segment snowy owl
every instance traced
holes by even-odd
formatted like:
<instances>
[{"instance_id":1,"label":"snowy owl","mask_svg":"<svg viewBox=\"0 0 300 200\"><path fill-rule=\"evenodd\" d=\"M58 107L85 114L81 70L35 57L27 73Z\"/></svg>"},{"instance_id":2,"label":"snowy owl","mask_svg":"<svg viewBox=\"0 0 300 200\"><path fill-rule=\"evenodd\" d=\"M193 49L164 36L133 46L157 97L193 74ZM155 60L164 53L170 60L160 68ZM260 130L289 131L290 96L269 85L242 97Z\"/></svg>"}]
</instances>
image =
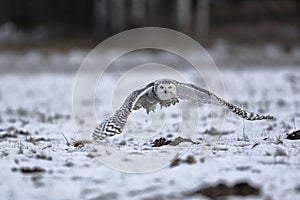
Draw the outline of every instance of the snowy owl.
<instances>
[{"instance_id":1,"label":"snowy owl","mask_svg":"<svg viewBox=\"0 0 300 200\"><path fill-rule=\"evenodd\" d=\"M143 107L146 111L148 115L150 111L155 111L156 105L159 103L162 107L166 107L177 104L180 101L177 99L184 99L196 103L204 103L216 105L224 107L228 109L239 116L247 120L253 120L274 119L274 117L269 115L262 115L242 109L239 107L225 101L209 91L192 84L188 84L179 82L175 80L169 79L160 79L146 85L144 88L134 91L128 96L123 104L113 115L97 126L93 133L93 140L101 140L107 137L113 136L122 133L125 126L129 115L133 110L137 110Z\"/></svg>"}]
</instances>

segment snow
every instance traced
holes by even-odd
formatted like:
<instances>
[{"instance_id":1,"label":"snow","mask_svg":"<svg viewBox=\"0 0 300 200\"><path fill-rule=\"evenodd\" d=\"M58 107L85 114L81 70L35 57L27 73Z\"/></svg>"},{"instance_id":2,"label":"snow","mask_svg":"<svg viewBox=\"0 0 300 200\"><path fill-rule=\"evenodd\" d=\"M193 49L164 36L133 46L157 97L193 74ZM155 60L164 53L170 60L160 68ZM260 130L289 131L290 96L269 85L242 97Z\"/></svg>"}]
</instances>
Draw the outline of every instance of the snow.
<instances>
[{"instance_id":1,"label":"snow","mask_svg":"<svg viewBox=\"0 0 300 200\"><path fill-rule=\"evenodd\" d=\"M1 66L23 64L28 73L18 73L8 67L0 73L0 178L0 199L145 199L149 198L168 199L191 199L206 198L202 196L185 196L190 192L206 186L222 182L232 185L241 180L260 188L261 192L260 196L248 196L248 199L300 199L300 155L300 141L286 140L286 134L300 128L300 117L299 103L300 95L300 70L293 64L274 68L267 65L256 65L242 68L226 67L219 68L225 87L227 100L252 111L277 116L277 121L266 121L250 122L243 120L231 113L227 113L223 129L218 131L228 132L227 134L212 136L203 133L210 128L210 106L203 105L199 109L201 115L194 139L195 144L185 142L172 148L182 148L186 151L179 158L184 159L188 156L194 156L196 163L184 163L171 167L169 162L148 173L129 173L113 169L101 161L106 152L96 151L93 142L74 147L74 142L80 140L81 136L77 131L72 109L72 95L75 72L87 52L83 50L75 50L63 53L42 54L38 50L18 55L19 59L13 60L14 52L3 52L0 56ZM134 112L126 131L134 135L125 134L112 138L109 143L132 155L140 153L141 157L170 150L172 146L151 147L153 140L162 137L172 140L177 136L178 124L181 120L180 109L187 113L197 110L193 104L182 104L159 111L148 116L141 111ZM111 112L111 102L102 96L97 102L97 113L98 121L104 120ZM107 86L101 93L108 94L114 82L119 76L118 72L108 72L103 83ZM120 80L121 88L114 90L124 96L137 86L126 85L126 80ZM270 58L274 59L281 54L276 47L269 46L263 50ZM45 172L24 174L19 170L23 167L39 167L45 169ZM218 53L220 63L228 50L222 46L211 50L213 55ZM150 80L146 73L137 71L140 80ZM158 133L145 138L151 131L155 131L157 127L163 127ZM64 65L63 69L52 70L51 66ZM29 135L19 134L16 130L29 131ZM4 133L17 135L15 137L1 137ZM113 107L117 107L123 101L118 99ZM41 159L36 155L43 155L52 159ZM136 130L142 131L143 137L138 137ZM166 124L160 125L160 119L164 119ZM194 116L190 114L184 116L190 119ZM117 145L124 140L126 145ZM143 163L139 164L138 169L143 168ZM296 51L291 55L299 55ZM147 167L147 159L143 162ZM39 71L40 68L47 69ZM240 197L229 197L235 199Z\"/></svg>"}]
</instances>

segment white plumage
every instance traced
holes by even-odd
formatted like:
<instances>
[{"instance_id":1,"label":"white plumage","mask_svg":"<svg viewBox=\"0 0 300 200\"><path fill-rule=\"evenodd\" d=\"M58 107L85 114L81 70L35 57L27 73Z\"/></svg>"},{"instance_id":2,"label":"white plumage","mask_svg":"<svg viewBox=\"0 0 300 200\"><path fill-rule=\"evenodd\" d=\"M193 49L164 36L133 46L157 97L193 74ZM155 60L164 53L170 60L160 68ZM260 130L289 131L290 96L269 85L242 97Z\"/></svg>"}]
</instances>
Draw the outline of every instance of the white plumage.
<instances>
[{"instance_id":1,"label":"white plumage","mask_svg":"<svg viewBox=\"0 0 300 200\"><path fill-rule=\"evenodd\" d=\"M146 110L147 114L151 111L154 111L158 103L163 107L167 107L171 105L174 105L180 101L177 99L183 99L187 100L191 102L200 103L204 103L213 104L218 106L222 106L228 109L239 116L247 120L253 120L274 119L274 117L269 115L262 115L242 109L239 107L227 102L205 89L195 86L197 85L183 83L170 79L160 79L150 83L143 88L138 90L133 91L126 99L122 106L113 115L103 122L97 126L93 133L93 139L97 140L101 140L107 137L113 136L122 133L125 126L129 115L133 110L137 110L143 108Z\"/></svg>"}]
</instances>

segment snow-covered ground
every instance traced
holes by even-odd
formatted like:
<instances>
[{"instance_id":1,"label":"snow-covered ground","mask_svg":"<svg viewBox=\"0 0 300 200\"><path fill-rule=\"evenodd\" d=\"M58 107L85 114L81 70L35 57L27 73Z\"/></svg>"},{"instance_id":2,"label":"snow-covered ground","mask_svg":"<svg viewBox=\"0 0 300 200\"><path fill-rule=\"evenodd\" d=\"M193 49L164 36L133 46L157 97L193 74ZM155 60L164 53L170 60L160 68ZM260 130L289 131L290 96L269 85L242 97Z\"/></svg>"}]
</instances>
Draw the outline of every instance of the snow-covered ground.
<instances>
[{"instance_id":1,"label":"snow-covered ground","mask_svg":"<svg viewBox=\"0 0 300 200\"><path fill-rule=\"evenodd\" d=\"M86 51L74 51L62 55L54 54L44 59L38 51L20 55L15 60L9 57L10 53L2 54L0 60L2 66L6 65L19 66L11 69L8 66L0 76L0 178L0 199L196 199L232 195L230 199L240 199L233 194L243 194L249 199L300 199L300 140L287 140L285 135L300 128L300 69L294 66L268 67L220 68L225 87L227 100L252 111L277 116L277 121L265 121L251 122L243 120L231 113L227 113L223 130L215 130L215 137L209 124L210 114L207 106L200 106L201 117L193 142L189 141L173 145L168 144L160 147L153 147L152 142L161 137L174 141L178 118L178 107L166 108L169 126L159 134L145 141L133 140L123 135L118 136L111 141L118 149L142 155L159 151L163 152L170 148L187 147L186 152L173 162L149 173L127 173L107 167L100 159L106 152L99 152L90 141L81 141L73 118L72 103L72 96L75 73L58 69L59 73L37 72L38 65L47 65L47 58L55 65L62 65L61 60L66 59L66 63L74 68L86 55ZM111 112L103 94L96 103L98 107L97 116L100 122ZM141 111L133 112L132 120L147 124L150 118ZM109 93L116 73L112 71L107 77L103 93ZM17 73L16 70L22 66L30 68L29 73ZM220 188L213 188L221 182L230 189ZM152 118L159 118L164 115L159 110ZM186 108L193 111L197 105L188 104ZM213 51L218 55L222 55L223 49ZM142 73L138 76L147 78L147 74ZM121 92L129 95L130 90ZM89 123L83 119L82 124ZM210 186L212 190L203 189ZM217 138L211 142L210 138ZM204 155L203 150L209 153Z\"/></svg>"}]
</instances>

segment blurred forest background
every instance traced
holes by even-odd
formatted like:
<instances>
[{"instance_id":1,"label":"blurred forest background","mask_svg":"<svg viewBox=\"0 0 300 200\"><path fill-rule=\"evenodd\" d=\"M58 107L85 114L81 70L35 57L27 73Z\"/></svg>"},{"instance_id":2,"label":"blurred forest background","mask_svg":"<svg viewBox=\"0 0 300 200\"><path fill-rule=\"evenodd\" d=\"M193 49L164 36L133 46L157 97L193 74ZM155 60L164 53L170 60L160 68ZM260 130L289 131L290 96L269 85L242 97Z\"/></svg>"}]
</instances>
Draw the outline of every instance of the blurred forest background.
<instances>
[{"instance_id":1,"label":"blurred forest background","mask_svg":"<svg viewBox=\"0 0 300 200\"><path fill-rule=\"evenodd\" d=\"M207 45L216 39L223 39L232 42L257 44L265 42L280 42L285 44L287 49L291 45L299 44L300 30L300 1L294 0L180 0L63 0L0 0L0 42L2 48L29 47L39 46L84 47L92 48L98 43L112 35L128 29L147 26L164 27L180 31Z\"/></svg>"},{"instance_id":2,"label":"blurred forest background","mask_svg":"<svg viewBox=\"0 0 300 200\"><path fill-rule=\"evenodd\" d=\"M0 0L0 72L40 71L63 72L76 71L88 53L102 41L115 34L130 29L140 27L164 27L185 33L202 44L218 66L242 67L265 66L269 67L280 66L300 66L300 1L294 0L167 0L44 0ZM148 52L138 57L156 56ZM129 62L136 59L128 57Z\"/></svg>"}]
</instances>

